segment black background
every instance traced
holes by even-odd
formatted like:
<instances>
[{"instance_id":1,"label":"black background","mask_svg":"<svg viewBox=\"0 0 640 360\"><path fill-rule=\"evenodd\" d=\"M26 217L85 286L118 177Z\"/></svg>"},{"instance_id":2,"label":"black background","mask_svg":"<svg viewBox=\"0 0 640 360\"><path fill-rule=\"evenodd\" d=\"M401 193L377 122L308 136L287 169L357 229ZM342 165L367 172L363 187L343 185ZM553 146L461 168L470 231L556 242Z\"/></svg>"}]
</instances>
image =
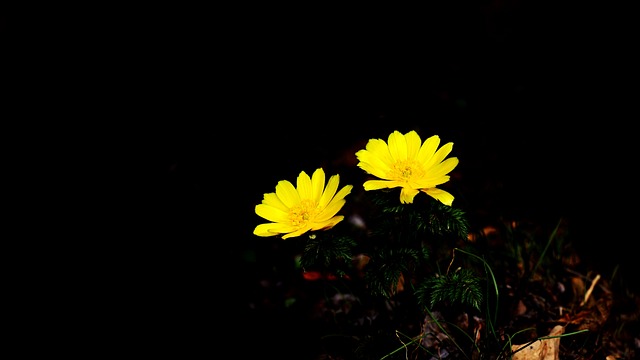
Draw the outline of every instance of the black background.
<instances>
[{"instance_id":1,"label":"black background","mask_svg":"<svg viewBox=\"0 0 640 360\"><path fill-rule=\"evenodd\" d=\"M176 324L225 332L244 352L287 354L287 348L303 347L314 335L305 325L276 313L259 315L245 311L261 274L270 269L260 249L270 250L271 241L251 236L252 228L261 222L252 209L282 179L293 180L302 169L310 173L375 136L385 139L392 130L418 130L423 138L438 133L444 142L453 141L460 171L470 185L465 206L486 206L496 213L535 218L552 225L562 216L570 219L573 239L585 262L608 275L617 263L631 273L634 256L628 249L634 232L632 164L634 110L629 110L631 65L622 27L627 25L615 13L603 14L577 6L523 2L477 4L453 3L448 6L388 11L384 7L354 11L243 10L227 15L191 19L189 13L173 27L151 22L162 29L147 28L152 48L133 51L141 56L142 88L154 95L143 99L139 115L150 120L149 136L160 130L148 154L158 175L151 179L152 200L161 222L152 221L152 233L163 240L150 239L143 252L155 253L160 259L148 263L151 278L159 281L150 290L183 294L177 302L188 309L186 319L172 311ZM245 255L256 253L258 264L246 260ZM202 337L202 330L195 328L187 332ZM169 308L173 302L160 303Z\"/></svg>"},{"instance_id":2,"label":"black background","mask_svg":"<svg viewBox=\"0 0 640 360\"><path fill-rule=\"evenodd\" d=\"M254 212L255 205L283 179L294 180L298 173L326 166L333 171L331 160L348 157L373 137L385 139L391 131L417 130L423 139L437 133L444 142L452 141L468 194L459 201L468 208L483 207L497 213L554 223L558 217L570 218L574 240L587 261L606 274L616 263L633 270L631 247L635 240L634 130L637 120L635 67L623 10L590 8L583 4L517 1L495 2L453 2L414 8L391 8L370 5L359 8L237 7L101 9L76 16L59 31L41 33L38 74L56 79L41 90L60 93L59 83L71 88L69 97L52 108L71 119L82 119L74 124L56 123L78 145L64 153L77 161L61 160L74 171L91 164L75 184L84 190L81 203L96 211L81 212L85 225L82 265L99 273L87 284L87 303L96 303L101 315L88 322L113 329L99 346L109 352L131 343L140 351L225 353L227 349L253 354L268 353L304 342L303 329L281 329L274 313L256 319L247 309L260 266L245 257L274 243L251 235L260 220ZM16 34L10 20L3 24L5 34ZM82 149L98 150L89 160Z\"/></svg>"}]
</instances>

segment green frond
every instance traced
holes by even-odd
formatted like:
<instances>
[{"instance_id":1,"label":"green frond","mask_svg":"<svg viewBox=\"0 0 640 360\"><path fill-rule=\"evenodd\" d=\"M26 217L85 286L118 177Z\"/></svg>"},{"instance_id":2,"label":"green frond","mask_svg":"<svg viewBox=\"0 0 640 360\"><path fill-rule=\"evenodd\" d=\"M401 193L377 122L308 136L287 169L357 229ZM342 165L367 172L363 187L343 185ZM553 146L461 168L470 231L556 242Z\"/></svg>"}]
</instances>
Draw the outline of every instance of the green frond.
<instances>
[{"instance_id":1,"label":"green frond","mask_svg":"<svg viewBox=\"0 0 640 360\"><path fill-rule=\"evenodd\" d=\"M430 205L431 205L425 217L429 220L425 224L420 224L427 227L425 230L433 234L443 235L452 234L458 238L467 239L470 229L470 225L466 217L465 212L460 209L450 206L445 205L437 201L430 200Z\"/></svg>"},{"instance_id":2,"label":"green frond","mask_svg":"<svg viewBox=\"0 0 640 360\"><path fill-rule=\"evenodd\" d=\"M401 248L382 251L376 254L370 259L365 272L365 278L370 287L370 291L376 295L381 295L388 298L394 295L402 275L410 273L418 262L422 254L414 249Z\"/></svg>"},{"instance_id":3,"label":"green frond","mask_svg":"<svg viewBox=\"0 0 640 360\"><path fill-rule=\"evenodd\" d=\"M399 200L399 189L382 189L373 192L369 192L370 198L371 203L381 210L384 213L390 214L388 213L394 214L401 213L409 204L401 204Z\"/></svg>"},{"instance_id":4,"label":"green frond","mask_svg":"<svg viewBox=\"0 0 640 360\"><path fill-rule=\"evenodd\" d=\"M371 202L380 209L380 222L377 230L388 234L394 225L412 229L417 234L429 234L441 236L451 236L462 239L467 239L470 229L470 225L466 217L465 212L460 209L450 206L445 205L436 200L426 196L416 200L411 204L399 204L397 191L378 191L371 195Z\"/></svg>"},{"instance_id":5,"label":"green frond","mask_svg":"<svg viewBox=\"0 0 640 360\"><path fill-rule=\"evenodd\" d=\"M422 247L421 250L422 259L421 260L426 262L427 261L429 260L431 256L431 252L430 251L427 247Z\"/></svg>"},{"instance_id":6,"label":"green frond","mask_svg":"<svg viewBox=\"0 0 640 360\"><path fill-rule=\"evenodd\" d=\"M353 254L353 249L357 244L351 237L343 236L335 236L337 237L315 235L309 237L302 253L300 261L302 266L306 269L316 268L323 270L330 270L335 272L339 275L344 274L344 269L350 265Z\"/></svg>"},{"instance_id":7,"label":"green frond","mask_svg":"<svg viewBox=\"0 0 640 360\"><path fill-rule=\"evenodd\" d=\"M442 276L435 276L426 280L420 284L416 290L416 294L419 304L424 307L433 307L439 303L458 303L464 305L468 305L480 310L480 306L483 300L482 290L480 284L481 279L468 269L459 269L461 270Z\"/></svg>"}]
</instances>

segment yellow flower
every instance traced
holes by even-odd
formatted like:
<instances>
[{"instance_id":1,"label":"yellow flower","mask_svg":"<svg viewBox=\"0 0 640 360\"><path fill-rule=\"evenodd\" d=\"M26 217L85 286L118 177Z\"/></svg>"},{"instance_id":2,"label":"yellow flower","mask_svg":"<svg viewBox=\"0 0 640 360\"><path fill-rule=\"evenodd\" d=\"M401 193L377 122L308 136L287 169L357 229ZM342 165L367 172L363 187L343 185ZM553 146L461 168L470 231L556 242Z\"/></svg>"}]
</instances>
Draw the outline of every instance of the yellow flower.
<instances>
[{"instance_id":1,"label":"yellow flower","mask_svg":"<svg viewBox=\"0 0 640 360\"><path fill-rule=\"evenodd\" d=\"M454 198L450 193L435 187L448 181L450 177L446 175L458 165L458 159L454 157L443 160L451 152L453 145L452 141L446 144L436 151L440 142L439 136L435 135L430 137L422 144L420 137L415 131L410 131L404 135L395 130L388 138L388 145L383 139L369 139L365 149L359 150L356 154L359 161L358 166L368 173L382 180L369 180L364 183L364 190L374 190L401 187L400 199L401 203L411 203L420 190L445 204L451 206Z\"/></svg>"},{"instance_id":2,"label":"yellow flower","mask_svg":"<svg viewBox=\"0 0 640 360\"><path fill-rule=\"evenodd\" d=\"M278 182L274 193L265 193L261 204L256 205L255 210L256 214L272 223L259 224L254 231L255 235L265 237L283 234L282 239L299 236L309 231L330 229L343 220L344 216L335 216L345 203L345 196L351 192L353 185L346 185L336 193L339 182L339 175L331 176L325 189L325 172L320 168L313 173L312 179L303 170L297 178L297 189L291 182L284 180Z\"/></svg>"}]
</instances>

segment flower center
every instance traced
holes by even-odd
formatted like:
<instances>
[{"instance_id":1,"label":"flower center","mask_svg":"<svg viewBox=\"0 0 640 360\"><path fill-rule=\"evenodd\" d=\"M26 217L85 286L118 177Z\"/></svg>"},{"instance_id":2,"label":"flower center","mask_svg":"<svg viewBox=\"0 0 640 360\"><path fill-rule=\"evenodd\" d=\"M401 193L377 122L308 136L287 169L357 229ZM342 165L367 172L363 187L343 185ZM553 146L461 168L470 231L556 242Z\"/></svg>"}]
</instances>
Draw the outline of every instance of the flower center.
<instances>
[{"instance_id":1,"label":"flower center","mask_svg":"<svg viewBox=\"0 0 640 360\"><path fill-rule=\"evenodd\" d=\"M295 206L290 209L289 216L290 220L294 226L298 226L303 225L314 219L319 210L317 206L314 201L308 200L302 200L299 205Z\"/></svg>"},{"instance_id":2,"label":"flower center","mask_svg":"<svg viewBox=\"0 0 640 360\"><path fill-rule=\"evenodd\" d=\"M398 181L408 182L413 178L420 178L424 177L425 173L423 169L418 164L415 160L404 160L402 161L398 161L393 164L389 173L389 178L394 179Z\"/></svg>"}]
</instances>

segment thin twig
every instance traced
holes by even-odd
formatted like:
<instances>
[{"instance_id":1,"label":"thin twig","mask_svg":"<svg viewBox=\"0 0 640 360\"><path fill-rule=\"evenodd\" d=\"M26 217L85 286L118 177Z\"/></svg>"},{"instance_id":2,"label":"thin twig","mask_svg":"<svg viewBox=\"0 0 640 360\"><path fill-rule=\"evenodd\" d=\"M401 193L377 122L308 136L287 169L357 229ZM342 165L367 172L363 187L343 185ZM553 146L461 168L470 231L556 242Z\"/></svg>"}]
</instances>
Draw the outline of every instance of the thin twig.
<instances>
[{"instance_id":1,"label":"thin twig","mask_svg":"<svg viewBox=\"0 0 640 360\"><path fill-rule=\"evenodd\" d=\"M598 273L595 278L593 280L590 287L589 288L586 293L583 301L581 302L580 306L581 306L585 305L591 295L592 292L595 286L599 280L600 279L600 275Z\"/></svg>"}]
</instances>

